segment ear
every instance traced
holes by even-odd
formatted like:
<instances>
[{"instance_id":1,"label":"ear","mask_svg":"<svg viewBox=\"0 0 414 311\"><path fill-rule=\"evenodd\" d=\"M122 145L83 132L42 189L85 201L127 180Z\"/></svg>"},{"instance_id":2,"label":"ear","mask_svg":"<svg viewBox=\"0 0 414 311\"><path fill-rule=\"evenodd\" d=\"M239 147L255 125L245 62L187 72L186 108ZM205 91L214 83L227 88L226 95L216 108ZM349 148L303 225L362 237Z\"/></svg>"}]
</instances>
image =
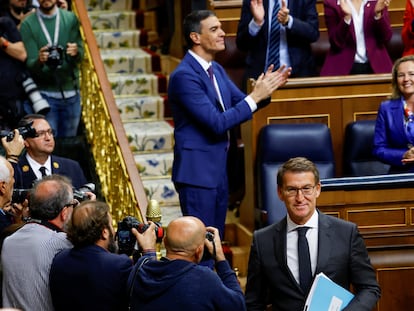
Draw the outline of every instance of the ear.
<instances>
[{"instance_id":1,"label":"ear","mask_svg":"<svg viewBox=\"0 0 414 311\"><path fill-rule=\"evenodd\" d=\"M101 239L104 240L108 240L110 235L109 229L108 228L104 228L102 231L101 235Z\"/></svg>"},{"instance_id":2,"label":"ear","mask_svg":"<svg viewBox=\"0 0 414 311\"><path fill-rule=\"evenodd\" d=\"M200 43L200 34L199 34L196 32L191 32L190 35L190 39L195 43L193 44L199 45Z\"/></svg>"},{"instance_id":3,"label":"ear","mask_svg":"<svg viewBox=\"0 0 414 311\"><path fill-rule=\"evenodd\" d=\"M204 250L204 244L200 245L196 248L194 255L195 261L197 263L199 263L200 262L203 256Z\"/></svg>"},{"instance_id":4,"label":"ear","mask_svg":"<svg viewBox=\"0 0 414 311\"><path fill-rule=\"evenodd\" d=\"M6 193L6 183L5 181L1 181L0 184L0 194L2 194L2 195Z\"/></svg>"}]
</instances>

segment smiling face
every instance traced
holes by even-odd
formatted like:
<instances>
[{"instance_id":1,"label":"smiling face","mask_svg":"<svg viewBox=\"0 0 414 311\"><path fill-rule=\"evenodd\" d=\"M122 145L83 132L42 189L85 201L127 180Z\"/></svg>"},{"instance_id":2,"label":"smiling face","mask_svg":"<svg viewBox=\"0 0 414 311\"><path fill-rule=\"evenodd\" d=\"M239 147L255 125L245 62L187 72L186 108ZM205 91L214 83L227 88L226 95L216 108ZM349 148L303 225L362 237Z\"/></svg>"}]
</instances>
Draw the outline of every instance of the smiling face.
<instances>
[{"instance_id":1,"label":"smiling face","mask_svg":"<svg viewBox=\"0 0 414 311\"><path fill-rule=\"evenodd\" d=\"M278 187L278 194L280 199L284 202L290 217L296 224L303 225L311 218L316 208L316 199L320 196L321 187L321 183L315 183L315 177L313 173L308 171L302 172L298 172L286 171L283 176L283 185ZM306 189L304 190L298 190L300 189ZM306 192L306 195L303 193Z\"/></svg>"},{"instance_id":2,"label":"smiling face","mask_svg":"<svg viewBox=\"0 0 414 311\"><path fill-rule=\"evenodd\" d=\"M202 57L208 61L211 61L216 53L225 49L224 39L225 33L221 27L221 23L216 16L209 16L209 17L201 21L200 33L192 32L190 35L194 43L193 49Z\"/></svg>"},{"instance_id":3,"label":"smiling face","mask_svg":"<svg viewBox=\"0 0 414 311\"><path fill-rule=\"evenodd\" d=\"M407 62L403 62L398 66L397 75L397 82L398 88L405 99L407 99L414 95L414 61L405 61Z\"/></svg>"}]
</instances>

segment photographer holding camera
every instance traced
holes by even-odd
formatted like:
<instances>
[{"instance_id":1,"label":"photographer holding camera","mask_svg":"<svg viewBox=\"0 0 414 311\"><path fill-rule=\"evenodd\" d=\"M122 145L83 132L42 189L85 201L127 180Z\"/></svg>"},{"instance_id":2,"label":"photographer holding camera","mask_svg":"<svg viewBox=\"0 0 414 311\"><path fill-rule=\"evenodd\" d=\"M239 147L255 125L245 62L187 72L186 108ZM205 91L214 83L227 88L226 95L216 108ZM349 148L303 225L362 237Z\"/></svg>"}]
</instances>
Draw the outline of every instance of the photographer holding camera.
<instances>
[{"instance_id":1,"label":"photographer holding camera","mask_svg":"<svg viewBox=\"0 0 414 311\"><path fill-rule=\"evenodd\" d=\"M112 219L108 205L104 202L92 201L87 201L82 203L74 209L66 231L68 238L72 243L74 247L63 251L56 256L52 263L50 273L50 288L54 309L58 311L89 310L107 310L120 311L127 310L128 302L127 279L133 267L133 261L124 254L116 254L117 248L114 229L112 225ZM150 223L149 227L141 235L134 227L131 231L143 249L145 258L155 259L155 223Z\"/></svg>"},{"instance_id":2,"label":"photographer holding camera","mask_svg":"<svg viewBox=\"0 0 414 311\"><path fill-rule=\"evenodd\" d=\"M139 259L129 277L128 284L130 291L130 310L142 311L163 310L177 311L188 310L206 310L241 311L246 309L243 294L235 274L232 270L224 255L218 230L212 227L206 227L197 217L185 216L175 219L169 223L164 241L167 256L158 261L149 261L145 257ZM199 265L203 257L205 246L214 258L216 272L205 266Z\"/></svg>"},{"instance_id":3,"label":"photographer holding camera","mask_svg":"<svg viewBox=\"0 0 414 311\"><path fill-rule=\"evenodd\" d=\"M35 131L35 135L29 135L25 138L24 143L26 153L20 156L19 153L7 155L7 157L10 161L13 157L17 163L12 163L15 171L15 188L24 189L28 189L32 187L34 181L41 178L45 175L58 174L68 177L71 181L73 186L78 189L85 185L87 182L86 178L79 163L71 159L52 155L55 147L54 132L44 115L34 114L30 114L21 119L18 125L22 128L27 128L30 124Z\"/></svg>"},{"instance_id":4,"label":"photographer holding camera","mask_svg":"<svg viewBox=\"0 0 414 311\"><path fill-rule=\"evenodd\" d=\"M27 51L27 59L26 64L34 81L37 85L42 95L50 105L50 110L45 116L55 131L56 137L69 137L76 136L81 113L79 86L79 66L82 60L84 51L77 18L72 12L59 8L56 0L39 0L39 8L21 23L20 31ZM26 113L33 113L32 107L25 105Z\"/></svg>"}]
</instances>

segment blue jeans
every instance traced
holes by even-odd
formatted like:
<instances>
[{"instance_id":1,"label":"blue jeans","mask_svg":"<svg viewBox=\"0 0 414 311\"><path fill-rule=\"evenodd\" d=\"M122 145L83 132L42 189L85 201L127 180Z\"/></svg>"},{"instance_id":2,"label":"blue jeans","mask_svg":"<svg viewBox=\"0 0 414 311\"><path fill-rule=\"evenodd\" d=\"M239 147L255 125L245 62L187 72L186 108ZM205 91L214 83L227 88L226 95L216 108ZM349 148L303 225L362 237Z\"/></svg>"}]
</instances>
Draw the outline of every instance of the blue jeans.
<instances>
[{"instance_id":1,"label":"blue jeans","mask_svg":"<svg viewBox=\"0 0 414 311\"><path fill-rule=\"evenodd\" d=\"M51 128L55 130L55 137L72 137L77 135L77 132L81 114L80 97L79 92L74 96L68 98L62 99L54 98L50 97L43 93L42 94L43 98L49 103L51 110L46 114L46 118L49 123ZM32 107L27 103L25 106L25 111L28 113L34 113Z\"/></svg>"}]
</instances>

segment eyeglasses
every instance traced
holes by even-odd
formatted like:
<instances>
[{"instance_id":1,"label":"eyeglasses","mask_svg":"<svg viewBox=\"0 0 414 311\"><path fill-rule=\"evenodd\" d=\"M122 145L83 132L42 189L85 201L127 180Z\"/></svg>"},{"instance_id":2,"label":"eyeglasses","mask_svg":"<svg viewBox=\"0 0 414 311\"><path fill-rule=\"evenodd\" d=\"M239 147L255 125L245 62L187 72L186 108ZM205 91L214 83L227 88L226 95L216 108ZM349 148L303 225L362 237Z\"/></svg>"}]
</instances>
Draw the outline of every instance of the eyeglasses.
<instances>
[{"instance_id":1,"label":"eyeglasses","mask_svg":"<svg viewBox=\"0 0 414 311\"><path fill-rule=\"evenodd\" d=\"M79 205L79 201L77 199L73 199L72 202L65 204L64 207L72 207L74 208Z\"/></svg>"},{"instance_id":2,"label":"eyeglasses","mask_svg":"<svg viewBox=\"0 0 414 311\"><path fill-rule=\"evenodd\" d=\"M313 194L316 187L316 185L312 186L311 185L307 185L301 188L291 187L286 187L288 188L284 189L284 193L289 197L293 197L298 195L299 191L301 191L303 196L309 196Z\"/></svg>"},{"instance_id":3,"label":"eyeglasses","mask_svg":"<svg viewBox=\"0 0 414 311\"><path fill-rule=\"evenodd\" d=\"M49 128L48 130L44 130L36 131L37 138L38 137L44 137L47 133L50 136L54 136L55 132L53 129Z\"/></svg>"}]
</instances>

